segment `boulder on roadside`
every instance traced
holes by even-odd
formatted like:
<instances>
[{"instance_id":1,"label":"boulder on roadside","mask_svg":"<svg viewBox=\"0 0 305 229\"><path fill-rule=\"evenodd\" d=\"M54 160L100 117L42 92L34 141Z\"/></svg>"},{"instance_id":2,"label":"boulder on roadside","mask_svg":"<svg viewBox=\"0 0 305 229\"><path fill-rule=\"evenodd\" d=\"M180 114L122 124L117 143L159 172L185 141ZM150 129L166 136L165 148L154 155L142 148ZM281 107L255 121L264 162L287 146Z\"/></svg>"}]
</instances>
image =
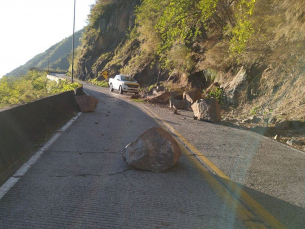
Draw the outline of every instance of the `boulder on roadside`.
<instances>
[{"instance_id":1,"label":"boulder on roadside","mask_svg":"<svg viewBox=\"0 0 305 229\"><path fill-rule=\"evenodd\" d=\"M197 119L198 120L203 120L212 122L216 123L221 121L220 106L217 100L213 98L209 98L211 99L202 99L197 101L191 106L194 113L194 115Z\"/></svg>"},{"instance_id":2,"label":"boulder on roadside","mask_svg":"<svg viewBox=\"0 0 305 229\"><path fill-rule=\"evenodd\" d=\"M163 92L159 92L154 96L150 96L144 99L148 102L155 103L165 103L169 102L170 97L170 93L169 91L165 91Z\"/></svg>"},{"instance_id":3,"label":"boulder on roadside","mask_svg":"<svg viewBox=\"0 0 305 229\"><path fill-rule=\"evenodd\" d=\"M155 172L161 172L173 166L177 162L181 155L181 151L177 143L173 137L166 131L159 127L155 127L150 129L145 132L134 142L129 144L125 147L123 155L123 159L130 165L138 169L147 170Z\"/></svg>"},{"instance_id":4,"label":"boulder on roadside","mask_svg":"<svg viewBox=\"0 0 305 229\"><path fill-rule=\"evenodd\" d=\"M203 93L199 90L195 90L195 91L184 92L183 95L183 100L185 100L189 102L191 104L192 104L201 98L202 94Z\"/></svg>"},{"instance_id":5,"label":"boulder on roadside","mask_svg":"<svg viewBox=\"0 0 305 229\"><path fill-rule=\"evenodd\" d=\"M186 107L186 101L184 100L179 100L171 98L170 101L170 108L176 107L174 108L178 109L185 109Z\"/></svg>"},{"instance_id":6,"label":"boulder on roadside","mask_svg":"<svg viewBox=\"0 0 305 229\"><path fill-rule=\"evenodd\" d=\"M85 113L88 112L93 112L96 108L98 104L99 100L94 97L86 95L82 95L84 96L75 96L76 101L80 109L80 111Z\"/></svg>"}]
</instances>

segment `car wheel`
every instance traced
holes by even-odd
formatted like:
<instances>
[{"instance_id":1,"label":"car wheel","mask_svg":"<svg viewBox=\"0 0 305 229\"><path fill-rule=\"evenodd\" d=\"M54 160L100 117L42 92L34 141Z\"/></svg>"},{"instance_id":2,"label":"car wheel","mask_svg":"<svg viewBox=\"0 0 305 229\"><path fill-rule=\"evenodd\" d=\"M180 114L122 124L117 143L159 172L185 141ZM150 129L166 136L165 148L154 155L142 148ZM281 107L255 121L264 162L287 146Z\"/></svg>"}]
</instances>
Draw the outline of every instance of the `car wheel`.
<instances>
[{"instance_id":1,"label":"car wheel","mask_svg":"<svg viewBox=\"0 0 305 229\"><path fill-rule=\"evenodd\" d=\"M110 92L113 92L113 86L114 85L110 84Z\"/></svg>"},{"instance_id":2,"label":"car wheel","mask_svg":"<svg viewBox=\"0 0 305 229\"><path fill-rule=\"evenodd\" d=\"M122 94L123 94L123 91L121 85L119 88L119 93Z\"/></svg>"}]
</instances>

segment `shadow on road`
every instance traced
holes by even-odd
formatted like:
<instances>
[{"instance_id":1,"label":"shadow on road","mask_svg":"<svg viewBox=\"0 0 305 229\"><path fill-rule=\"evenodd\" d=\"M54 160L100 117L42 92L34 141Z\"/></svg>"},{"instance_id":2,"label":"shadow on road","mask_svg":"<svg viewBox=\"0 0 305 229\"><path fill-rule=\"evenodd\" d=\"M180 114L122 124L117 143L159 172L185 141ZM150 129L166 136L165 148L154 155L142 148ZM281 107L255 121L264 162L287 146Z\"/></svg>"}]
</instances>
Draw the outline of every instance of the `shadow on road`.
<instances>
[{"instance_id":1,"label":"shadow on road","mask_svg":"<svg viewBox=\"0 0 305 229\"><path fill-rule=\"evenodd\" d=\"M217 177L221 183L226 183L233 186L238 186L240 187L265 209L288 228L304 228L305 222L305 209L302 208L270 195L264 193L240 184L233 181L223 180L223 178ZM175 166L166 171L161 174L162 176L167 175L175 174L176 176L186 169L184 163L180 161ZM119 97L117 102L123 106L132 105L133 112L144 113L138 106L134 105L130 102L124 100L124 96L121 100ZM263 128L258 127L249 130L263 135L266 132L267 128L261 127ZM233 128L245 130L245 128L229 123L223 122L215 125L221 125L233 127ZM138 170L134 169L133 172L141 173L145 174L149 176L156 176L148 172ZM181 116L191 118L191 112L186 114L182 114ZM102 93L102 98L105 99L112 97ZM183 158L193 157L188 155L184 155ZM238 192L234 194L238 196ZM166 122L171 123L170 120ZM206 182L203 179L202 182ZM95 91L100 93L100 91Z\"/></svg>"}]
</instances>

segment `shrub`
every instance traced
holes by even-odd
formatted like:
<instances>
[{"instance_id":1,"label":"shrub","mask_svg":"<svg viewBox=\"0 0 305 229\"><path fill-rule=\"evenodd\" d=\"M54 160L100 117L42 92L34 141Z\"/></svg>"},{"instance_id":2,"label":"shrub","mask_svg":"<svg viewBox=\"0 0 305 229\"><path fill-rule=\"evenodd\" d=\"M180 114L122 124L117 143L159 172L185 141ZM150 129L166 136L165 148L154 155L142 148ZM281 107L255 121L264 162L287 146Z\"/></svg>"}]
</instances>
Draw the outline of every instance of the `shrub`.
<instances>
[{"instance_id":1,"label":"shrub","mask_svg":"<svg viewBox=\"0 0 305 229\"><path fill-rule=\"evenodd\" d=\"M101 81L97 80L97 78L93 79L89 79L88 81L93 84L97 86L104 87L108 87L109 85L108 86L108 81L105 80Z\"/></svg>"},{"instance_id":2,"label":"shrub","mask_svg":"<svg viewBox=\"0 0 305 229\"><path fill-rule=\"evenodd\" d=\"M221 88L215 87L217 88L215 88L209 92L210 93L206 96L209 98L213 98L218 99L216 100L220 103L218 104L223 104L223 89Z\"/></svg>"}]
</instances>

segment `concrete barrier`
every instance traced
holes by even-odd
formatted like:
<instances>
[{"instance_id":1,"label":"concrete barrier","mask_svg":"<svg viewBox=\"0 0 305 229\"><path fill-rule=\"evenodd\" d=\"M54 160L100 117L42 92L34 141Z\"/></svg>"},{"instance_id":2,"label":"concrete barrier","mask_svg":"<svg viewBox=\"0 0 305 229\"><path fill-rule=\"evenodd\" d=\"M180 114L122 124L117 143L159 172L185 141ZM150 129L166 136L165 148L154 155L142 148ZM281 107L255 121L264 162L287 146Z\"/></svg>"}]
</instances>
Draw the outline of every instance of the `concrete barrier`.
<instances>
[{"instance_id":1,"label":"concrete barrier","mask_svg":"<svg viewBox=\"0 0 305 229\"><path fill-rule=\"evenodd\" d=\"M77 112L77 107L74 93L73 91L69 91L33 102L0 112L0 173L2 172L31 149L34 145L34 144L43 139L49 131L54 131L54 128Z\"/></svg>"}]
</instances>

